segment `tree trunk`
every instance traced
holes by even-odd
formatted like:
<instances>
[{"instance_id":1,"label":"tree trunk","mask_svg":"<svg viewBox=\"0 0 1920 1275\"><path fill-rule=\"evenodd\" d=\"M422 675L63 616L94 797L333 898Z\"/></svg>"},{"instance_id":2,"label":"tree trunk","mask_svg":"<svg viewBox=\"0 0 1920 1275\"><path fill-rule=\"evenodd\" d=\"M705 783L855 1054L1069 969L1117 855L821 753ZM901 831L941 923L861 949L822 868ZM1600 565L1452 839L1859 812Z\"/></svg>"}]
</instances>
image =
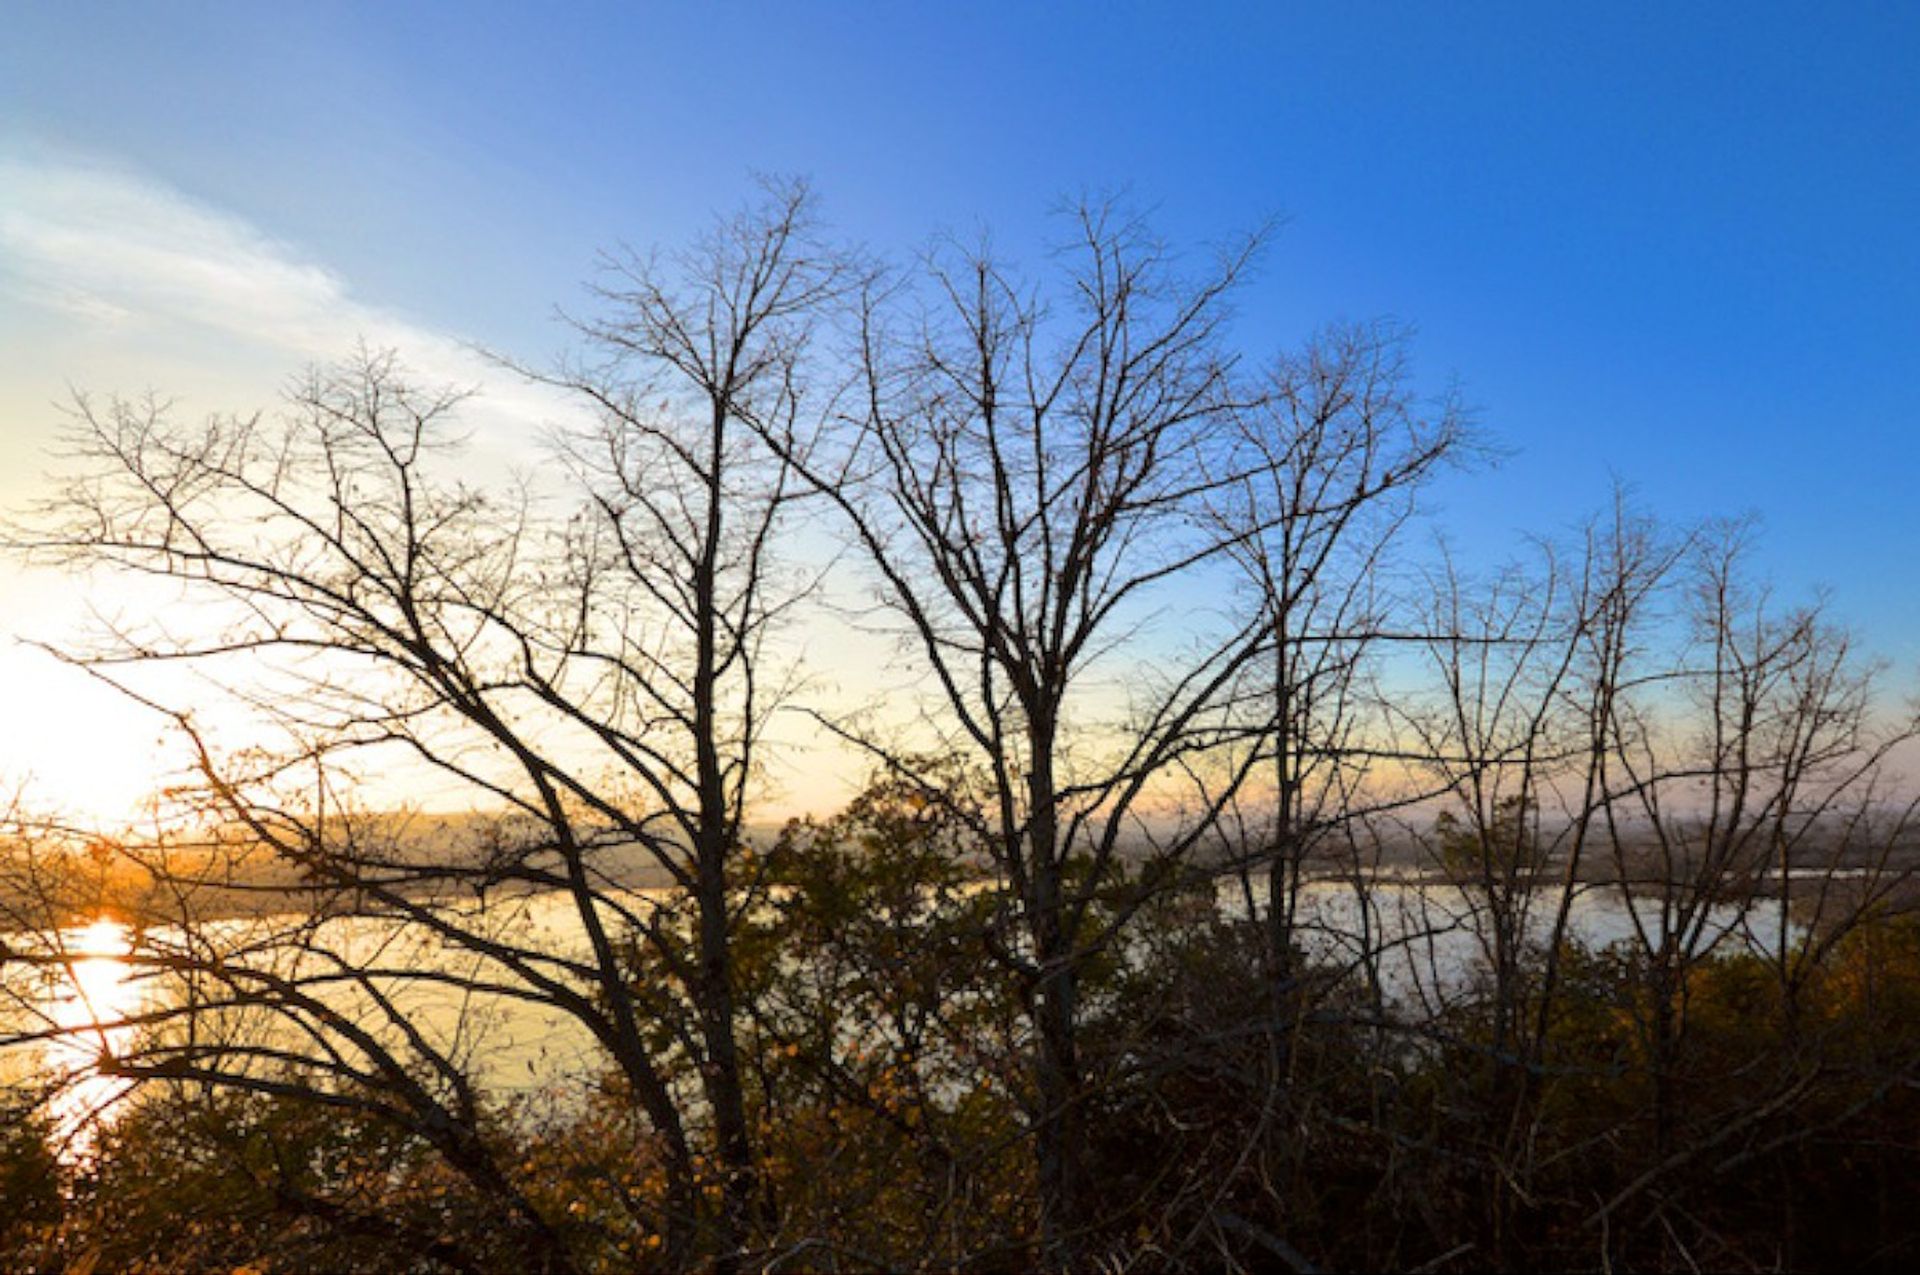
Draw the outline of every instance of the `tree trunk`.
<instances>
[{"instance_id":1,"label":"tree trunk","mask_svg":"<svg viewBox=\"0 0 1920 1275\"><path fill-rule=\"evenodd\" d=\"M1077 1269L1086 1235L1084 1211L1085 1135L1080 1066L1077 1051L1077 956L1074 936L1066 932L1063 899L1065 868L1053 771L1054 728L1049 714L1038 710L1030 715L1029 839L1032 882L1026 907L1038 971L1032 1005L1036 1044L1032 1061L1035 1089L1039 1105L1035 1134L1044 1264L1055 1270Z\"/></svg>"},{"instance_id":2,"label":"tree trunk","mask_svg":"<svg viewBox=\"0 0 1920 1275\"><path fill-rule=\"evenodd\" d=\"M726 494L721 479L726 463L726 439L733 406L724 392L713 401L706 475L707 506L694 587L696 666L693 684L694 736L697 786L696 887L698 910L698 1012L706 1056L702 1079L714 1124L715 1149L723 1179L715 1269L723 1275L738 1269L740 1251L752 1231L756 1178L736 1031L730 943L730 910L725 867L736 849L737 832L728 797L719 732L719 646L725 621L716 596Z\"/></svg>"},{"instance_id":3,"label":"tree trunk","mask_svg":"<svg viewBox=\"0 0 1920 1275\"><path fill-rule=\"evenodd\" d=\"M702 1080L714 1123L715 1150L723 1177L715 1269L723 1273L738 1269L740 1251L752 1234L757 1192L757 1178L746 1110L745 1089L735 1027L735 1010L730 957L729 914L723 867L725 851L713 854L702 851L700 867L700 1002L701 1030L707 1056Z\"/></svg>"}]
</instances>

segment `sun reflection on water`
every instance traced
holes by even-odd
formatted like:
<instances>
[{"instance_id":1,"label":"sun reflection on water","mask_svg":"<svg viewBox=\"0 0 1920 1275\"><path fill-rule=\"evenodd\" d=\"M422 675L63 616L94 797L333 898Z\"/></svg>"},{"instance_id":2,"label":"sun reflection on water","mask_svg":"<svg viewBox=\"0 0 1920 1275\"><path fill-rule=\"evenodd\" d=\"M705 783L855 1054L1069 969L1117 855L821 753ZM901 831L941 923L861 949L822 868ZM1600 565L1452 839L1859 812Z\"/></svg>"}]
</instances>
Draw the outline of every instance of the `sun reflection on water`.
<instances>
[{"instance_id":1,"label":"sun reflection on water","mask_svg":"<svg viewBox=\"0 0 1920 1275\"><path fill-rule=\"evenodd\" d=\"M132 950L132 933L125 924L103 917L86 926L61 933L66 969L48 1007L53 1022L62 1032L48 1044L46 1062L50 1071L62 1079L49 1104L55 1142L69 1158L85 1158L95 1137L99 1123L130 1087L130 1081L101 1072L101 1060L123 1055L135 1032L128 1020L140 1009L141 993L128 958Z\"/></svg>"}]
</instances>

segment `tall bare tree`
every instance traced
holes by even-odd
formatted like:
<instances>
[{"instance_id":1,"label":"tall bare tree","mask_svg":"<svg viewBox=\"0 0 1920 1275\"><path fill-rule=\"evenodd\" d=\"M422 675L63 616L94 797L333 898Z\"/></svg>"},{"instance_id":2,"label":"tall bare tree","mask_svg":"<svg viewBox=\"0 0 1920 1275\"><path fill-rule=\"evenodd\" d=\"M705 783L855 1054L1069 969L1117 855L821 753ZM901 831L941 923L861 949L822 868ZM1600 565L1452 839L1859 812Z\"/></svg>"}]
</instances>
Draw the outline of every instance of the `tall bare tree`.
<instances>
[{"instance_id":1,"label":"tall bare tree","mask_svg":"<svg viewBox=\"0 0 1920 1275\"><path fill-rule=\"evenodd\" d=\"M573 714L619 757L667 829L661 862L694 903L691 950L676 952L670 930L657 927L646 935L655 953L686 987L699 1036L698 1073L713 1115L724 1197L723 1250L739 1244L759 1206L746 1100L748 1066L737 1040L739 1013L729 955L742 886L735 866L769 720L795 682L797 664L771 658L768 643L779 621L811 588L807 573L775 556L788 506L801 494L786 460L764 448L759 431L772 426L789 440L804 435L816 368L813 336L831 303L853 280L852 258L827 248L816 233L812 197L804 184L774 182L761 205L722 224L667 265L630 254L613 260L600 294L605 314L579 324L592 355L541 378L590 401L599 424L566 439L565 457L591 508L570 552L576 608L568 643L572 656L607 673L609 696ZM551 706L569 712L573 706L557 695Z\"/></svg>"},{"instance_id":2,"label":"tall bare tree","mask_svg":"<svg viewBox=\"0 0 1920 1275\"><path fill-rule=\"evenodd\" d=\"M1221 515L1232 531L1230 552L1250 584L1271 640L1266 662L1250 674L1268 693L1254 712L1268 727L1257 740L1269 752L1268 779L1248 791L1265 807L1266 829L1240 832L1266 870L1265 912L1273 980L1280 987L1289 980L1302 875L1315 841L1365 812L1357 792L1383 736L1368 711L1365 672L1383 648L1411 641L1419 628L1392 587L1390 553L1414 510L1416 496L1444 464L1460 459L1470 444L1462 410L1448 398L1429 405L1418 400L1408 371L1408 333L1388 322L1332 326L1271 366L1255 400L1238 412L1237 486L1222 494Z\"/></svg>"},{"instance_id":3,"label":"tall bare tree","mask_svg":"<svg viewBox=\"0 0 1920 1275\"><path fill-rule=\"evenodd\" d=\"M1792 1006L1800 975L1899 879L1886 860L1912 808L1884 805L1879 788L1888 752L1913 732L1912 721L1876 722L1872 714L1874 670L1816 606L1782 607L1749 570L1750 530L1740 523L1704 530L1674 581L1676 625L1666 665L1627 678L1612 702L1605 816L1646 985L1645 1027L1652 1072L1654 1145L1662 1157L1675 1154L1685 1118L1682 1076L1692 972L1727 945L1761 951L1780 973L1784 1005ZM1821 928L1809 944L1797 943L1790 908L1799 896ZM1847 908L1832 893L1837 869L1862 873ZM1755 923L1762 900L1776 909L1770 923ZM1875 814L1892 815L1889 830L1875 830Z\"/></svg>"},{"instance_id":4,"label":"tall bare tree","mask_svg":"<svg viewBox=\"0 0 1920 1275\"><path fill-rule=\"evenodd\" d=\"M1020 980L1032 1025L1031 1110L1046 1261L1068 1267L1086 1259L1103 1211L1086 1166L1089 1075L1080 1051L1081 973L1088 959L1111 946L1142 898L1209 833L1233 781L1181 817L1158 817L1190 764L1230 740L1258 732L1230 712L1247 666L1272 645L1266 621L1217 609L1207 633L1205 582L1258 528L1223 528L1207 501L1246 479L1231 445L1236 390L1219 339L1227 297L1249 263L1253 243L1227 254L1198 283L1181 280L1164 248L1114 208L1079 209L1058 290L1034 289L986 251L936 250L926 264L931 303L909 315L910 284L865 308L860 406L849 414L836 448L794 463L838 507L933 685L935 747L909 748L857 722L834 726L939 800L943 785L917 758L961 755L984 789L976 831L1009 892L996 950ZM1138 851L1140 876L1117 906L1112 893Z\"/></svg>"},{"instance_id":5,"label":"tall bare tree","mask_svg":"<svg viewBox=\"0 0 1920 1275\"><path fill-rule=\"evenodd\" d=\"M539 1003L580 1024L632 1092L669 1179L664 1216L641 1220L664 1237L669 1264L737 1264L761 1201L756 1178L729 945L747 879L737 868L767 720L793 673L769 635L807 583L780 570L772 550L793 486L744 422L779 421L792 436L806 400L810 326L843 277L840 261L817 246L806 188L774 185L765 199L668 263L625 256L612 262L600 318L580 322L587 352L540 378L576 395L592 418L562 437L565 484L491 494L454 480L456 396L413 388L390 355L370 355L301 383L286 416L176 424L161 406L79 404L73 435L78 474L23 538L39 556L167 579L220 606L221 630L174 631L158 619L115 629L77 659L105 677L164 660L195 664L281 729L277 745L236 755L211 749L186 704L165 706L198 747L206 811L330 891L320 913L396 921L476 960L467 992ZM358 756L370 767L401 757L501 818L480 845L423 848L379 823L354 818L340 777ZM558 945L482 904L529 890L559 892L584 935L583 952ZM361 993L399 1007L407 971L347 966ZM242 1084L249 1057L206 1049L193 1062L196 1078ZM125 1074L166 1076L176 1063L125 1061ZM299 982L256 987L254 996L307 995ZM392 1007L387 1028L407 1032L405 1010ZM639 887L668 882L671 906ZM678 1078L684 1070L703 1098L693 1103ZM231 980L232 952L209 958ZM641 978L635 953L664 981Z\"/></svg>"}]
</instances>

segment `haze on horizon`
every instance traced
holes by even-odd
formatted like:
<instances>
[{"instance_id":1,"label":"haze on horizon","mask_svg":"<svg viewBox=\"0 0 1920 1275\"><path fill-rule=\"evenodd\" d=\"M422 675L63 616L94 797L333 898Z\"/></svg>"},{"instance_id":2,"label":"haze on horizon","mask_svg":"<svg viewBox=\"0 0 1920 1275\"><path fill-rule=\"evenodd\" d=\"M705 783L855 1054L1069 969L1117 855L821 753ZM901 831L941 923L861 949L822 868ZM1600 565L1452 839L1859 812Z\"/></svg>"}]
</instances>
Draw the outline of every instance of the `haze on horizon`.
<instances>
[{"instance_id":1,"label":"haze on horizon","mask_svg":"<svg viewBox=\"0 0 1920 1275\"><path fill-rule=\"evenodd\" d=\"M1122 189L1172 242L1190 250L1283 217L1259 276L1239 300L1235 344L1256 360L1332 318L1396 317L1415 326L1419 376L1435 392L1454 380L1507 459L1440 485L1440 518L1465 559L1488 565L1532 534L1555 534L1603 502L1612 476L1665 517L1758 514L1766 567L1789 598L1830 589L1834 613L1904 677L1920 662L1920 593L1915 576L1920 266L1920 131L1920 13L1894 8L1808 17L1785 8L1574 13L1244 6L1191 15L1152 9L663 9L347 5L282 12L228 3L183 10L82 3L19 10L0 58L0 504L10 516L38 499L70 392L164 395L185 416L269 408L291 374L365 345L395 348L422 377L481 387L466 418L484 472L540 463L542 433L568 409L487 363L475 346L539 363L566 343L553 307L578 308L602 248L680 244L749 191L754 171L809 175L835 232L886 254L908 254L941 229L968 240L982 227L1015 259L1039 263L1060 198ZM15 640L70 638L90 602L84 581L0 570L0 676L17 729L0 744L0 774L73 809L115 817L167 773L153 718ZM849 777L787 776L791 809L831 808Z\"/></svg>"}]
</instances>

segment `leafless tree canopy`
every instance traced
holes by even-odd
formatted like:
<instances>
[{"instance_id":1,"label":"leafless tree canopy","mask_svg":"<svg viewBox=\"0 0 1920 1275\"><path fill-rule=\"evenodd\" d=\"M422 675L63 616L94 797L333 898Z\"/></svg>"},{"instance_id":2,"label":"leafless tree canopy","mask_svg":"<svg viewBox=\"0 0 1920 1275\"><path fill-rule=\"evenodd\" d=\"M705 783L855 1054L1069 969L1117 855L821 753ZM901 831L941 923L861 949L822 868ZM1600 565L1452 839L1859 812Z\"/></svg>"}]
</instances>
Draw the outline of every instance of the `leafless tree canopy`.
<instances>
[{"instance_id":1,"label":"leafless tree canopy","mask_svg":"<svg viewBox=\"0 0 1920 1275\"><path fill-rule=\"evenodd\" d=\"M1407 329L1385 321L1328 326L1272 359L1242 357L1229 318L1261 243L1182 255L1117 206L1083 206L1039 271L946 241L909 268L883 267L833 243L804 184L778 183L679 254L610 254L563 361L512 368L573 406L536 475L468 477L460 393L418 385L395 353L367 351L295 382L278 413L187 422L164 401L75 400L65 487L8 533L26 556L165 591L167 607L112 618L58 653L153 708L194 759L144 827L104 837L14 803L0 823L0 1056L23 1133L0 1146L0 1188L21 1201L0 1239L24 1263L206 1268L282 1256L288 1268L706 1269L1795 1266L1831 1234L1815 1204L1860 1198L1915 1148L1920 965L1910 904L1914 808L1890 770L1913 726L1879 697L1875 670L1824 611L1771 596L1742 526L1660 527L1622 494L1587 527L1479 573L1436 546L1427 498L1483 449L1455 398L1422 391ZM872 784L838 816L759 827L777 722L801 722L869 763ZM916 689L896 704L845 704L798 639L826 619L887 632ZM1860 1261L1912 1258L1912 1235L1882 1212L1846 1231ZM196 1191L206 1223L170 1229L141 1210ZM1812 1204L1776 1207L1776 1183L1799 1172ZM369 800L410 782L433 801Z\"/></svg>"}]
</instances>

